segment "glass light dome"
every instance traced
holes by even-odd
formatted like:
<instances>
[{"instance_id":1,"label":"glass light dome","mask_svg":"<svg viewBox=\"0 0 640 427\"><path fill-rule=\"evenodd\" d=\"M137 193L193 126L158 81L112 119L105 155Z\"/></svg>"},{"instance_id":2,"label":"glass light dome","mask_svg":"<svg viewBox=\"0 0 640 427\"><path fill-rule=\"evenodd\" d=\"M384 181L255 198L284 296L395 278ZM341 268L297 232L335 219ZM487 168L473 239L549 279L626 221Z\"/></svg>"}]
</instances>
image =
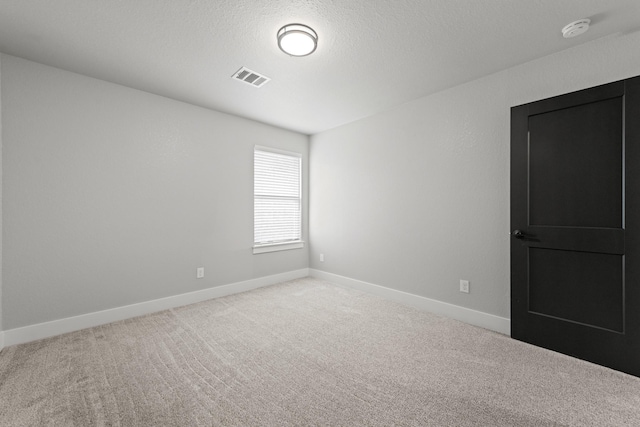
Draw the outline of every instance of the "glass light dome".
<instances>
[{"instance_id":1,"label":"glass light dome","mask_svg":"<svg viewBox=\"0 0 640 427\"><path fill-rule=\"evenodd\" d=\"M306 56L312 53L316 50L317 46L318 37L316 32L308 26L300 24L289 24L282 27L277 33L278 45L281 50L291 56Z\"/></svg>"}]
</instances>

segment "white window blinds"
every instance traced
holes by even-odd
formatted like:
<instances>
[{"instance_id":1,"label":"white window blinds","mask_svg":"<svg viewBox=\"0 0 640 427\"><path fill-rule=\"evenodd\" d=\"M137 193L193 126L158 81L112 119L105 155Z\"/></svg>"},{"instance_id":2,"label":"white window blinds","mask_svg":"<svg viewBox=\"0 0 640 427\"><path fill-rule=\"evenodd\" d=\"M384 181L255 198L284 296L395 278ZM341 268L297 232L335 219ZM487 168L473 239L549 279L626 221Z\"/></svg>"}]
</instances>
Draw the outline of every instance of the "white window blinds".
<instances>
[{"instance_id":1,"label":"white window blinds","mask_svg":"<svg viewBox=\"0 0 640 427\"><path fill-rule=\"evenodd\" d=\"M254 151L254 245L263 245L301 241L301 155L260 147L256 147Z\"/></svg>"}]
</instances>

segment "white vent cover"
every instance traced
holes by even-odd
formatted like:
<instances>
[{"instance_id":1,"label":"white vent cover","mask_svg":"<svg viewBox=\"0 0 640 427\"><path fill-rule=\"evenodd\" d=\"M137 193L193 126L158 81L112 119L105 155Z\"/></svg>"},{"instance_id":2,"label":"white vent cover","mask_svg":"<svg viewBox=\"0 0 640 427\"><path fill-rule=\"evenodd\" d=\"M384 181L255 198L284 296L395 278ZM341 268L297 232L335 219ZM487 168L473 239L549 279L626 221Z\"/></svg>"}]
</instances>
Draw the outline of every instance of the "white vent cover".
<instances>
[{"instance_id":1,"label":"white vent cover","mask_svg":"<svg viewBox=\"0 0 640 427\"><path fill-rule=\"evenodd\" d=\"M231 77L236 80L241 81L245 83L258 88L270 81L270 78L248 69L246 67L242 67Z\"/></svg>"}]
</instances>

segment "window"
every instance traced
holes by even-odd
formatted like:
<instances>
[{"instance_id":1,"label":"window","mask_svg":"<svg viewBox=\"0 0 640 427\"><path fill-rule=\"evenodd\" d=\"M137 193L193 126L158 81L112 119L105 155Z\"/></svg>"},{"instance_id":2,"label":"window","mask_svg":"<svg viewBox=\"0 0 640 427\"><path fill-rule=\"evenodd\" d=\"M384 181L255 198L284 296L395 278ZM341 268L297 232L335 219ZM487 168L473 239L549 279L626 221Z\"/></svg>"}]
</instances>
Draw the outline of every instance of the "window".
<instances>
[{"instance_id":1,"label":"window","mask_svg":"<svg viewBox=\"0 0 640 427\"><path fill-rule=\"evenodd\" d=\"M302 241L301 212L301 158L299 154L263 147L256 146L254 152L254 254L282 250L300 248L304 245Z\"/></svg>"}]
</instances>

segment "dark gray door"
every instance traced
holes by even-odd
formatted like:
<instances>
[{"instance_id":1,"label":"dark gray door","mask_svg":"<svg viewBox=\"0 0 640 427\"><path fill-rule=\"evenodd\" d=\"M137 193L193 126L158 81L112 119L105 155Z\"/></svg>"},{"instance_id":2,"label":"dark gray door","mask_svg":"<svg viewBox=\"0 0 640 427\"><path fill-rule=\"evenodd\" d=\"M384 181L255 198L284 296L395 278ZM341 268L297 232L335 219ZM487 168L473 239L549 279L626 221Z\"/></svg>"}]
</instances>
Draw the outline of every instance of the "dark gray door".
<instances>
[{"instance_id":1,"label":"dark gray door","mask_svg":"<svg viewBox=\"0 0 640 427\"><path fill-rule=\"evenodd\" d=\"M640 77L638 77L511 108L511 326L513 338L640 376Z\"/></svg>"}]
</instances>

